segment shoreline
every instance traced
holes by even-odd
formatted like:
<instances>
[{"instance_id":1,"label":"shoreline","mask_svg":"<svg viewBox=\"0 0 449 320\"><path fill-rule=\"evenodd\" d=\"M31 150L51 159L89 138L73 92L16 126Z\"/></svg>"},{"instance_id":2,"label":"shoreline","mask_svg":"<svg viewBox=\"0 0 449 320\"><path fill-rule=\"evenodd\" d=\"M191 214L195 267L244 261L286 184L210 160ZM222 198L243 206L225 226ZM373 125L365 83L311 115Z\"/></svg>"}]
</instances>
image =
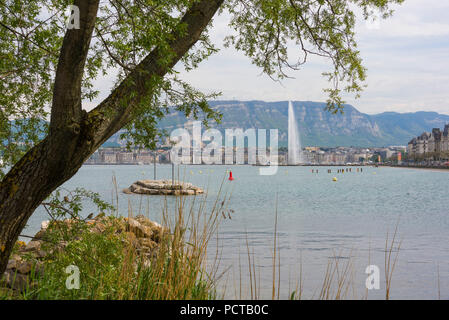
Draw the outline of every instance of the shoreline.
<instances>
[{"instance_id":1,"label":"shoreline","mask_svg":"<svg viewBox=\"0 0 449 320\"><path fill-rule=\"evenodd\" d=\"M302 164L296 165L278 164L277 167L345 167L357 167L361 168L370 167L375 168L377 165L371 164ZM409 166L387 165L382 165L382 164L377 167L401 168L404 169L409 169L428 170L442 172L449 172L449 167L437 167L415 166ZM82 165L99 166L133 166L144 166L155 165L153 164L148 164L126 163L85 163ZM195 166L223 166L227 167L238 166L247 166L264 167L268 167L271 165L245 164L234 164L230 165L224 164L184 164L182 165ZM158 166L163 165L169 166L171 163L157 163Z\"/></svg>"},{"instance_id":2,"label":"shoreline","mask_svg":"<svg viewBox=\"0 0 449 320\"><path fill-rule=\"evenodd\" d=\"M414 166L398 166L386 165L382 165L378 167L382 167L396 168L403 169L411 169L422 170L426 170L438 172L444 172L449 173L449 166L448 168L436 167L432 167Z\"/></svg>"}]
</instances>

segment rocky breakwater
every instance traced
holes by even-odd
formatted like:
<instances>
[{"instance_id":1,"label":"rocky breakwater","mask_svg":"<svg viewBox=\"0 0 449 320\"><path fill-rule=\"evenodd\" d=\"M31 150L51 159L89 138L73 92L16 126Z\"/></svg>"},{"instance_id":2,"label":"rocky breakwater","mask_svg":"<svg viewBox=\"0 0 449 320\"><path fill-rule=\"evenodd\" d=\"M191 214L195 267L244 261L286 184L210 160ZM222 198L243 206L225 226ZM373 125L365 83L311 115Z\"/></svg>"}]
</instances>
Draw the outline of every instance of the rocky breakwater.
<instances>
[{"instance_id":1,"label":"rocky breakwater","mask_svg":"<svg viewBox=\"0 0 449 320\"><path fill-rule=\"evenodd\" d=\"M47 260L52 259L52 255L57 254L64 254L65 249L72 240L66 241L60 240L54 243L55 235L55 231L63 229L67 232L73 229L81 229L85 232L100 234L110 237L113 236L118 237L122 242L135 250L136 254L136 268L138 261L143 261L144 265L148 266L157 255L159 249L162 242L169 234L168 229L142 215L131 218L107 216L100 214L96 218L89 220L75 220L71 219L50 221L45 221L41 223L41 228L32 239L27 243L20 241L16 243L5 272L0 278L0 291L10 291L13 295L23 292L27 288L34 287L34 279L43 276L45 272L45 264ZM83 237L83 232L75 236L73 240L76 241Z\"/></svg>"},{"instance_id":2,"label":"rocky breakwater","mask_svg":"<svg viewBox=\"0 0 449 320\"><path fill-rule=\"evenodd\" d=\"M124 193L131 194L154 195L173 195L177 196L182 195L193 195L200 194L204 193L204 190L189 183L184 183L175 181L174 183L170 180L139 180L134 183L128 188L123 190Z\"/></svg>"}]
</instances>

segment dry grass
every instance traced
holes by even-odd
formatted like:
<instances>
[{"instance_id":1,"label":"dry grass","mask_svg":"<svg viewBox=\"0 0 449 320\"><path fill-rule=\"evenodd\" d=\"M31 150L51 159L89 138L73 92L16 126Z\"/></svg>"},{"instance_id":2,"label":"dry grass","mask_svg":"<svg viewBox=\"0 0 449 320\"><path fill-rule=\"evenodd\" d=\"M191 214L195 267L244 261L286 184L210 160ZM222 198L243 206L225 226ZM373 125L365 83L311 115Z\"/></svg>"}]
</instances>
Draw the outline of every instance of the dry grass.
<instances>
[{"instance_id":1,"label":"dry grass","mask_svg":"<svg viewBox=\"0 0 449 320\"><path fill-rule=\"evenodd\" d=\"M223 287L223 291L218 294L217 285L229 269L219 272L221 261L221 250L217 231L220 223L229 213L229 204L232 192L225 190L224 185L227 177L224 176L216 198L209 204L207 193L200 197L176 197L174 208L170 208L165 197L161 215L161 224L169 230L161 240L157 253L149 265L139 258L135 248L130 245L120 246L113 238L109 243L107 237L89 239L93 244L92 251L79 252L75 250L59 257L49 264L51 270L61 269L69 263L74 261L86 272L83 278L84 284L82 290L68 292L60 281L65 281L67 275L61 272L47 275L44 279L39 280L39 289L25 293L22 298L39 299L161 299L165 300L182 299L213 299L225 297L227 284ZM327 264L321 285L317 290L317 299L326 300L338 300L356 297L353 250L350 250L347 258L341 259L344 255L342 251L333 253ZM238 272L239 282L234 284L235 296L239 299L245 299L245 289L249 289L249 299L254 300L262 299L261 292L267 284L260 283L260 270L257 266L256 256L246 233L246 249L248 281L244 282L242 265L239 254ZM272 300L281 298L281 254L278 230L278 199L276 195L276 209L275 213L271 263L272 265L270 291ZM397 241L398 221L391 241L387 232L385 244L385 299L390 299L394 271L397 264L401 243ZM294 292L289 289L291 299L304 299L304 285L303 262L301 254ZM111 197L117 208L119 199L116 180L113 176L114 191ZM142 195L137 213L149 216L150 205L148 200L146 213L142 213L143 201ZM128 202L128 218L133 217L134 213L130 202ZM210 241L215 235L217 240L216 248ZM110 256L118 258L113 264L110 260ZM369 251L369 265L371 262L371 245ZM112 212L113 216L118 217L119 212ZM104 246L104 253L97 248ZM367 290L364 299L368 298Z\"/></svg>"},{"instance_id":2,"label":"dry grass","mask_svg":"<svg viewBox=\"0 0 449 320\"><path fill-rule=\"evenodd\" d=\"M129 234L116 232L113 226L102 234L91 233L87 230L72 240L64 251L56 254L46 261L44 276L36 279L36 285L22 294L20 299L115 299L119 300L148 299L172 300L177 299L212 299L219 298L215 286L222 276L218 271L220 256L217 246L213 263L207 264L207 256L211 238L216 234L222 217L222 213L227 207L229 195L220 188L219 194L213 202L211 209L207 204L207 194L199 197L191 197L189 203L184 196L176 197L174 208L168 207L166 197L161 216L161 224L168 230L162 235L152 259L143 259L131 241L123 241ZM81 286L79 290L68 290L65 285L67 275L64 271L67 266L73 264L79 268L81 276ZM112 212L108 219L119 225L123 219L117 212ZM112 196L117 208L119 199L115 177L112 178L116 189ZM135 215L128 201L128 219ZM149 216L149 212L142 213L142 199L137 213ZM85 223L81 219L79 223Z\"/></svg>"},{"instance_id":3,"label":"dry grass","mask_svg":"<svg viewBox=\"0 0 449 320\"><path fill-rule=\"evenodd\" d=\"M328 259L322 282L313 295L311 299L328 300L359 299L356 288L358 283L356 279L355 261L356 251L353 248L346 253L341 250L338 252L333 251L332 257ZM281 289L281 265L278 229L278 213L276 209L274 220L273 252L271 261L272 267L271 273L272 279L270 284L263 284L258 281L256 275L256 267L254 251L249 244L248 234L246 236L246 252L248 263L249 299L261 299L260 292L262 287L270 286L271 300L280 299ZM391 239L387 231L384 251L385 265L385 299L389 300L391 295L392 281L402 243L402 241L398 241L398 221ZM289 300L300 300L304 298L304 285L303 262L302 254L299 261L297 278L293 292L289 287ZM242 300L242 265L240 259L239 261L239 270L240 288L239 293L236 297ZM368 265L371 265L371 240L368 250ZM362 299L368 299L368 290L367 288Z\"/></svg>"},{"instance_id":4,"label":"dry grass","mask_svg":"<svg viewBox=\"0 0 449 320\"><path fill-rule=\"evenodd\" d=\"M393 274L397 263L398 259L399 252L402 244L402 240L398 242L396 240L399 222L396 225L394 233L390 243L389 242L389 235L387 231L387 234L385 244L385 282L386 286L385 299L388 300L390 299L391 287ZM393 252L395 253L393 258ZM396 244L396 249L395 247Z\"/></svg>"}]
</instances>

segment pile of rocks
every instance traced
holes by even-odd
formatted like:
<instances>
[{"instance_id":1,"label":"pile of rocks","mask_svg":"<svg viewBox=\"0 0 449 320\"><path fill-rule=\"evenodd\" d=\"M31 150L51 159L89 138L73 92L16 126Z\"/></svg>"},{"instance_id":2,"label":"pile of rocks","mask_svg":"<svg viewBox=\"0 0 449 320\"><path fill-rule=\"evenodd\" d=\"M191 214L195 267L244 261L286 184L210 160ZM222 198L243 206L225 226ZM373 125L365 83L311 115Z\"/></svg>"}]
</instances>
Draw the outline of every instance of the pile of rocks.
<instances>
[{"instance_id":1,"label":"pile of rocks","mask_svg":"<svg viewBox=\"0 0 449 320\"><path fill-rule=\"evenodd\" d=\"M0 279L0 290L12 290L13 293L23 292L27 286L32 286L31 279L44 274L44 261L47 256L58 250L62 252L69 242L63 241L57 244L45 245L49 243L46 238L46 234L51 224L64 224L70 228L76 222L70 219L62 221L46 221L42 222L40 230L28 244L21 241L17 243L18 250L11 256L4 274ZM121 217L117 218L107 217L103 214L99 214L96 218L85 221L75 221L78 223L87 223L90 232L102 234L111 226L113 226L114 233L118 235L124 235L123 240L133 247L134 247L138 256L142 258L145 264L149 264L157 254L161 242L164 236L168 234L168 230L159 224L154 222L142 215L139 215L134 218L125 218ZM33 271L34 277L30 277Z\"/></svg>"},{"instance_id":2,"label":"pile of rocks","mask_svg":"<svg viewBox=\"0 0 449 320\"><path fill-rule=\"evenodd\" d=\"M126 241L135 248L137 253L148 263L156 256L161 242L166 235L168 235L168 230L157 223L148 219L142 215L139 215L134 218L124 218L124 229L126 233Z\"/></svg>"},{"instance_id":3,"label":"pile of rocks","mask_svg":"<svg viewBox=\"0 0 449 320\"><path fill-rule=\"evenodd\" d=\"M31 283L29 281L32 270L36 276L41 276L43 272L43 262L40 260L48 254L41 247L42 242L33 240L26 244L21 242L19 245L19 251L11 256L8 262L6 270L0 282L0 287L3 286L11 289L15 292L22 292Z\"/></svg>"},{"instance_id":4,"label":"pile of rocks","mask_svg":"<svg viewBox=\"0 0 449 320\"><path fill-rule=\"evenodd\" d=\"M204 193L204 190L191 184L191 183L174 182L170 180L139 180L134 183L128 188L123 190L124 193L131 194L158 195L173 195L177 196L182 195L193 195L200 194Z\"/></svg>"}]
</instances>

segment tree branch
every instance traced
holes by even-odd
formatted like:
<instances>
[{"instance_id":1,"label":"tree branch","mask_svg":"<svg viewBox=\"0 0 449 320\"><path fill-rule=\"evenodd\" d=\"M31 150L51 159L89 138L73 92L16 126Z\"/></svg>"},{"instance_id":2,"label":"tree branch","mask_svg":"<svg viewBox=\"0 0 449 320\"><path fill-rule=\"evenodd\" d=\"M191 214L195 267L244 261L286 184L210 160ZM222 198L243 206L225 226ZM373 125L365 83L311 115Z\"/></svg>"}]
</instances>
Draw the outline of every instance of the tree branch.
<instances>
[{"instance_id":1,"label":"tree branch","mask_svg":"<svg viewBox=\"0 0 449 320\"><path fill-rule=\"evenodd\" d=\"M51 132L62 127L70 127L76 134L81 120L82 109L81 104L81 84L83 77L85 64L94 28L99 4L100 0L76 0L74 5L78 7L80 11L80 29L67 29L63 42L56 73L53 95L50 129Z\"/></svg>"},{"instance_id":2,"label":"tree branch","mask_svg":"<svg viewBox=\"0 0 449 320\"><path fill-rule=\"evenodd\" d=\"M153 93L151 79L153 77L163 77L188 51L199 39L204 30L224 1L225 0L203 0L194 3L190 9L185 13L180 23L186 27L184 33L180 34L179 31L173 31L172 36L172 40L168 44L172 51L172 55L169 62L161 64L160 60L165 59L160 48L156 48L144 58L110 95L93 110L89 114L89 124L93 131L91 135L93 142L92 147L94 149L100 145L121 128L132 120L133 112L138 106L140 102Z\"/></svg>"}]
</instances>

